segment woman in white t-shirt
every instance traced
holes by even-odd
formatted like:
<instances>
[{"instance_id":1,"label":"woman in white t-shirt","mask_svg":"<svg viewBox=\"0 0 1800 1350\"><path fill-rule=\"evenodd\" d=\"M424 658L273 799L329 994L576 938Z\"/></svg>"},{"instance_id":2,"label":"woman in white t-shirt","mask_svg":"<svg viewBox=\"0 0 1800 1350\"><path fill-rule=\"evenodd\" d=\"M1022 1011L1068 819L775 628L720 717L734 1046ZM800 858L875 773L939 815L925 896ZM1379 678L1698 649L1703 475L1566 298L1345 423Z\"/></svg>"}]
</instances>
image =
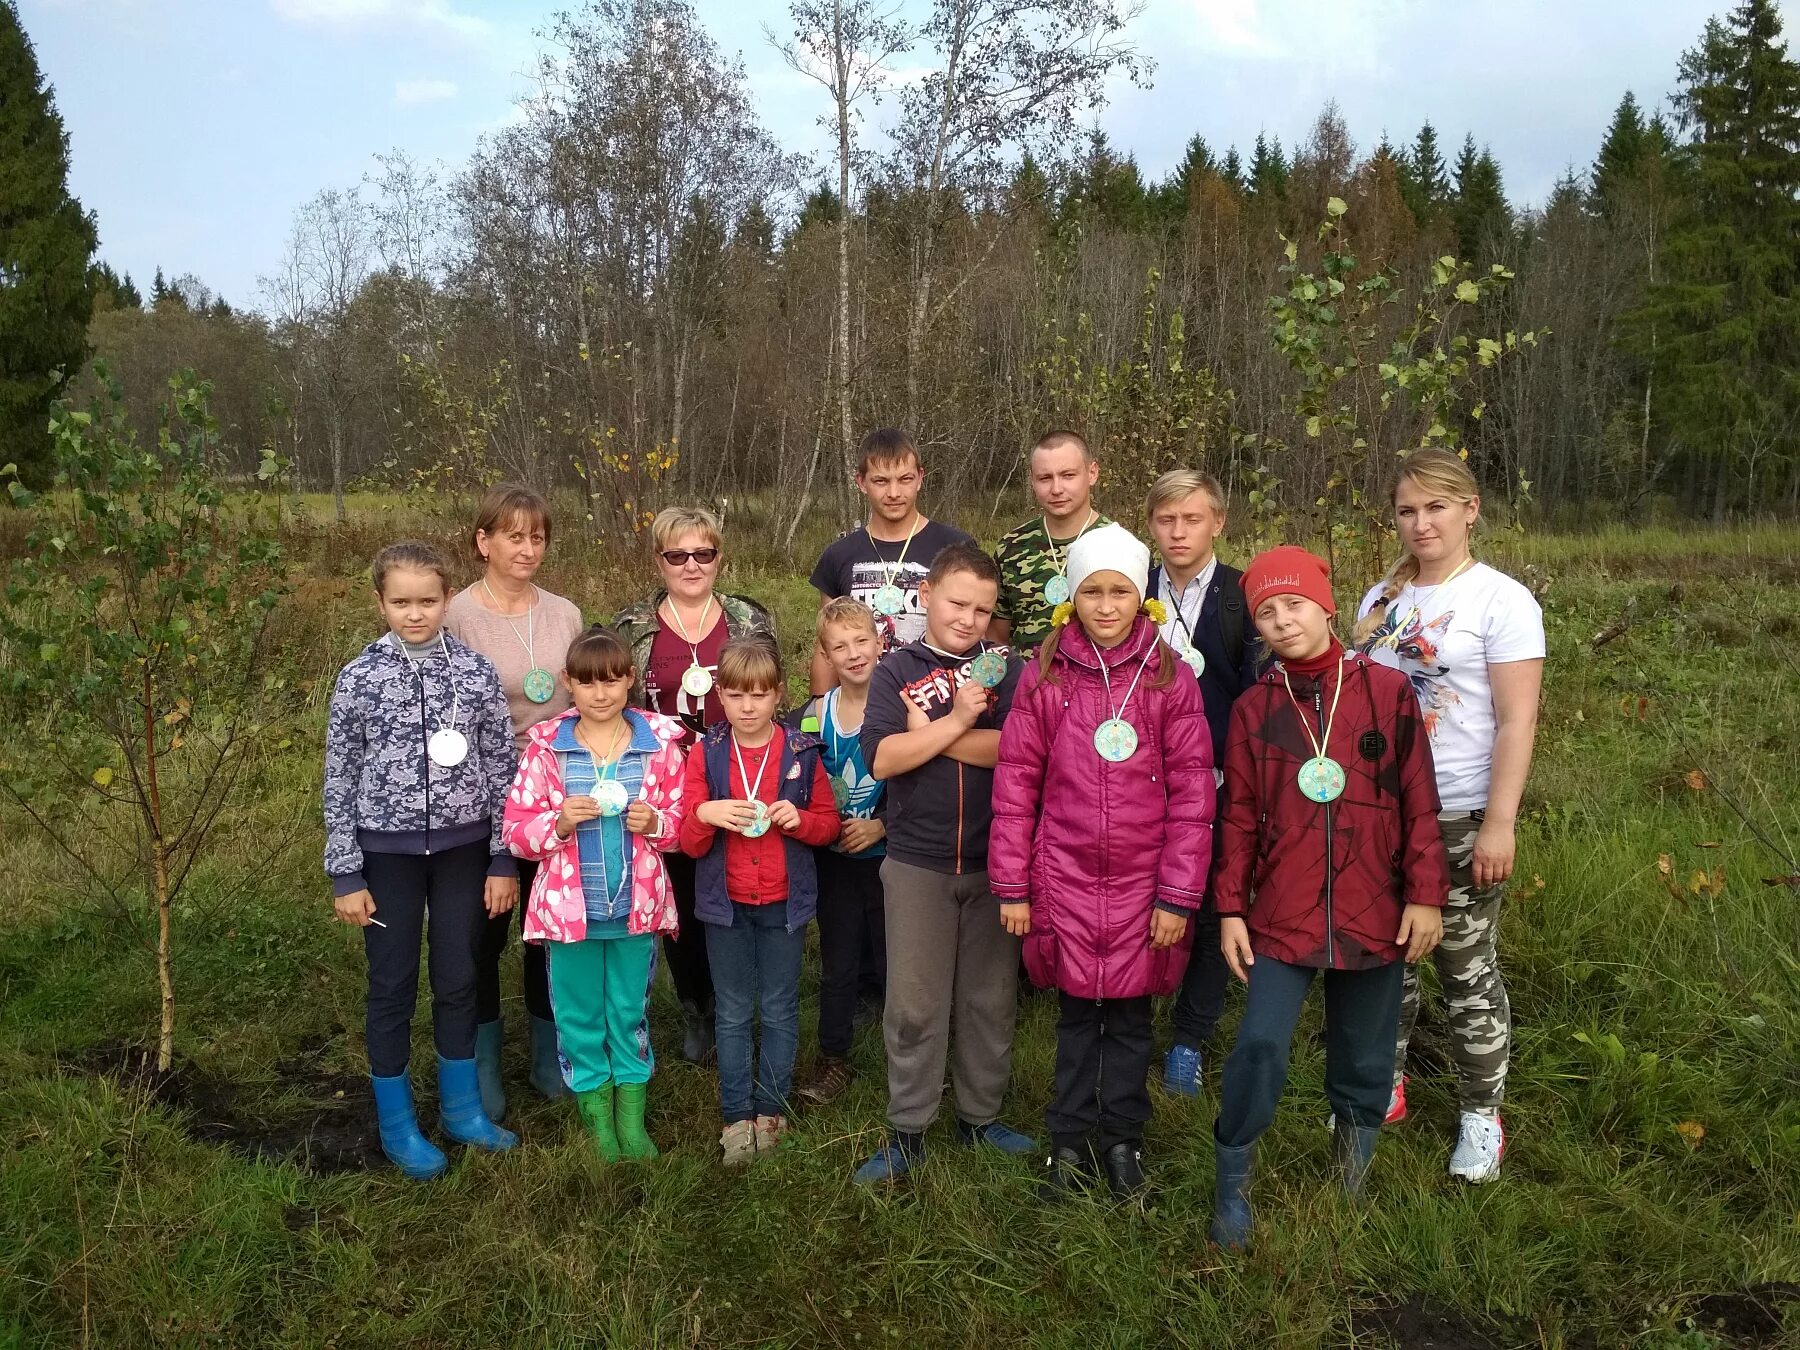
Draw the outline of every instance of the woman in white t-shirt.
<instances>
[{"instance_id":1,"label":"woman in white t-shirt","mask_svg":"<svg viewBox=\"0 0 1800 1350\"><path fill-rule=\"evenodd\" d=\"M1469 545L1480 507L1477 483L1462 458L1446 450L1426 449L1407 457L1393 492L1398 537L1406 551L1383 582L1370 590L1359 607L1354 643L1372 659L1406 673L1418 697L1431 741L1440 798L1440 826L1453 871L1442 942L1434 954L1460 1083L1461 1123L1449 1171L1475 1183L1497 1176L1506 1141L1500 1113L1511 1040L1510 1007L1496 958L1500 903L1515 860L1515 826L1533 749L1545 646L1541 609L1529 591L1515 580L1473 558ZM1407 968L1388 1123L1405 1117L1405 1051L1420 1003L1416 968Z\"/></svg>"}]
</instances>

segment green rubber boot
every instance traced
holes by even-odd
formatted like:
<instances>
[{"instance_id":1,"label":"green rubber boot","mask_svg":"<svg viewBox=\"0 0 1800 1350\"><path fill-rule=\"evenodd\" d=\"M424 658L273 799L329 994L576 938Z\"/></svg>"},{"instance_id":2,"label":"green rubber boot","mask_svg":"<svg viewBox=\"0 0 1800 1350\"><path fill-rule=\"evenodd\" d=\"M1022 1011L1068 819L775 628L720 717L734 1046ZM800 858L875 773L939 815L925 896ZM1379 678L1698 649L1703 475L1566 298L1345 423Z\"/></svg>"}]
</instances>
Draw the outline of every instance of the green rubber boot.
<instances>
[{"instance_id":1,"label":"green rubber boot","mask_svg":"<svg viewBox=\"0 0 1800 1350\"><path fill-rule=\"evenodd\" d=\"M620 1162L623 1155L614 1120L614 1086L607 1084L599 1088L575 1094L579 1114L602 1162L612 1164Z\"/></svg>"},{"instance_id":2,"label":"green rubber boot","mask_svg":"<svg viewBox=\"0 0 1800 1350\"><path fill-rule=\"evenodd\" d=\"M645 1118L647 1083L617 1085L617 1122L619 1141L624 1157L631 1160L650 1160L659 1157L658 1149L645 1130Z\"/></svg>"}]
</instances>

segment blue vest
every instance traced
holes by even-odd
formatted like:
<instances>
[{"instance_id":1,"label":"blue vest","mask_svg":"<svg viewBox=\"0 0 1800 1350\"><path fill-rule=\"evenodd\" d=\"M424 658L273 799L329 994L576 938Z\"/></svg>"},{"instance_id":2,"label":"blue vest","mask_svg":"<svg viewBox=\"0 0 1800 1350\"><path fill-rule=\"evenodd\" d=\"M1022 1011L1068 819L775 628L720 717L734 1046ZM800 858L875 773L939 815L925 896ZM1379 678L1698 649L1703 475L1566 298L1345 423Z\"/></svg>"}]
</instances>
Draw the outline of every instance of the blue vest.
<instances>
[{"instance_id":1,"label":"blue vest","mask_svg":"<svg viewBox=\"0 0 1800 1350\"><path fill-rule=\"evenodd\" d=\"M696 860L696 916L703 922L730 927L733 921L732 904L727 891L725 853L732 832L719 829L707 854ZM822 747L819 737L787 729L778 770L778 797L804 811L808 805ZM817 872L812 849L791 836L782 835L788 884L788 932L797 931L815 917L818 898ZM730 725L722 722L708 729L699 748L704 757L709 795L715 801L732 797L729 785L732 744Z\"/></svg>"}]
</instances>

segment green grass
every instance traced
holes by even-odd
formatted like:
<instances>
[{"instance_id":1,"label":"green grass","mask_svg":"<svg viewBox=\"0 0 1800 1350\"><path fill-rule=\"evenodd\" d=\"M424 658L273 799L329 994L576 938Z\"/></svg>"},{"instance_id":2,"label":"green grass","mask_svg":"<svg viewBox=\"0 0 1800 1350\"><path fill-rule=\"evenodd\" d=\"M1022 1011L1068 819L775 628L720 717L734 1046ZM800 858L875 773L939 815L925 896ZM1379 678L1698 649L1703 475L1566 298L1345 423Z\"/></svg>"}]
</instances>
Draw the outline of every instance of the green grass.
<instances>
[{"instance_id":1,"label":"green grass","mask_svg":"<svg viewBox=\"0 0 1800 1350\"><path fill-rule=\"evenodd\" d=\"M0 839L12 896L0 927L0 1345L446 1346L483 1345L1095 1346L1427 1343L1390 1305L1450 1318L1436 1344L1701 1347L1756 1329L1714 1296L1800 1278L1800 892L1762 883L1784 870L1720 796L1729 792L1786 853L1800 852L1799 531L1771 527L1718 534L1664 530L1495 538L1489 556L1549 572L1546 707L1502 943L1517 1023L1506 1174L1496 1185L1470 1190L1443 1175L1456 1106L1429 1012L1409 1123L1385 1136L1364 1209L1340 1202L1330 1176L1315 1012L1302 1027L1291 1084L1258 1177L1259 1246L1245 1259L1207 1249L1216 1058L1200 1102L1158 1100L1146 1150L1157 1193L1146 1209L1035 1204L1028 1167L962 1153L940 1129L918 1182L884 1194L853 1189L848 1174L879 1138L883 1104L878 1038L864 1032L854 1056L863 1076L845 1102L806 1117L790 1151L737 1177L718 1169L712 1078L673 1059L678 1018L666 986L657 991L652 1126L666 1156L651 1167L603 1169L589 1162L571 1108L528 1096L519 1036L508 1047L520 1151L461 1158L442 1182L414 1187L387 1173L324 1175L202 1141L208 1107L182 1113L76 1066L85 1052L153 1038L156 989L140 918L100 911L43 842L9 818ZM285 664L303 681L294 748L265 765L178 911L179 1054L264 1118L324 1107L360 1112L362 975L355 935L333 923L318 871L317 742L329 676L372 625L356 571L389 519L306 535L310 574L281 625ZM1053 1058L1053 1007L1034 999L1020 1021L1009 1119L1039 1130ZM601 615L639 589L638 572L562 539L545 580ZM806 645L811 592L772 556L739 556L728 584L772 604L791 656ZM1587 643L1637 597L1634 628L1596 653ZM1694 871L1724 869L1722 893L1691 891ZM1787 1303L1785 1327L1758 1335L1800 1341L1800 1307ZM515 983L508 986L510 1027L524 1021ZM422 1005L418 1064L430 1059Z\"/></svg>"}]
</instances>

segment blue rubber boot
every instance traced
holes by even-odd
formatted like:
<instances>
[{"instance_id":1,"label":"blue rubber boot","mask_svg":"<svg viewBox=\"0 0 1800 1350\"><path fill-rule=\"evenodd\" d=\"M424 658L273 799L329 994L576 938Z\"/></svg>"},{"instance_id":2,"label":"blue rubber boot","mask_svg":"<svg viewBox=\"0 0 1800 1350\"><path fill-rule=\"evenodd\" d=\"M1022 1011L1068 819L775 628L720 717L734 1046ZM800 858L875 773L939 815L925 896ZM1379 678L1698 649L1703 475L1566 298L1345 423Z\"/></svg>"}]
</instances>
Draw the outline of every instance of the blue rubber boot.
<instances>
[{"instance_id":1,"label":"blue rubber boot","mask_svg":"<svg viewBox=\"0 0 1800 1350\"><path fill-rule=\"evenodd\" d=\"M1215 1139L1216 1194L1214 1210L1209 1231L1210 1240L1217 1245L1232 1250L1244 1250L1248 1245L1253 1221L1250 1203L1250 1183L1256 1148L1254 1143L1236 1148L1219 1145Z\"/></svg>"},{"instance_id":2,"label":"blue rubber boot","mask_svg":"<svg viewBox=\"0 0 1800 1350\"><path fill-rule=\"evenodd\" d=\"M478 1086L476 1060L449 1060L440 1055L438 1059L440 1107L440 1120L446 1134L457 1142L491 1151L502 1151L512 1148L519 1142L517 1135L494 1124L483 1108Z\"/></svg>"},{"instance_id":3,"label":"blue rubber boot","mask_svg":"<svg viewBox=\"0 0 1800 1350\"><path fill-rule=\"evenodd\" d=\"M503 1037L502 1022L497 1019L477 1026L475 1055L478 1085L483 1108L489 1119L497 1124L504 1119L507 1107L500 1066Z\"/></svg>"},{"instance_id":4,"label":"blue rubber boot","mask_svg":"<svg viewBox=\"0 0 1800 1350\"><path fill-rule=\"evenodd\" d=\"M377 1110L380 1138L385 1156L409 1179L426 1180L442 1174L449 1165L446 1156L425 1138L419 1130L409 1074L404 1072L392 1077L370 1076Z\"/></svg>"},{"instance_id":5,"label":"blue rubber boot","mask_svg":"<svg viewBox=\"0 0 1800 1350\"><path fill-rule=\"evenodd\" d=\"M1203 1063L1201 1052L1196 1048L1176 1044L1165 1055L1162 1083L1164 1090L1173 1095L1196 1097L1200 1094Z\"/></svg>"},{"instance_id":6,"label":"blue rubber boot","mask_svg":"<svg viewBox=\"0 0 1800 1350\"><path fill-rule=\"evenodd\" d=\"M1333 1155L1340 1169L1344 1188L1348 1196L1355 1197L1361 1194L1379 1139L1380 1127L1360 1127L1352 1125L1338 1117L1334 1122Z\"/></svg>"},{"instance_id":7,"label":"blue rubber boot","mask_svg":"<svg viewBox=\"0 0 1800 1350\"><path fill-rule=\"evenodd\" d=\"M558 1034L554 1020L532 1016L530 1028L531 1068L529 1077L534 1088L545 1098L554 1099L569 1095L570 1090L563 1077L559 1056Z\"/></svg>"}]
</instances>

